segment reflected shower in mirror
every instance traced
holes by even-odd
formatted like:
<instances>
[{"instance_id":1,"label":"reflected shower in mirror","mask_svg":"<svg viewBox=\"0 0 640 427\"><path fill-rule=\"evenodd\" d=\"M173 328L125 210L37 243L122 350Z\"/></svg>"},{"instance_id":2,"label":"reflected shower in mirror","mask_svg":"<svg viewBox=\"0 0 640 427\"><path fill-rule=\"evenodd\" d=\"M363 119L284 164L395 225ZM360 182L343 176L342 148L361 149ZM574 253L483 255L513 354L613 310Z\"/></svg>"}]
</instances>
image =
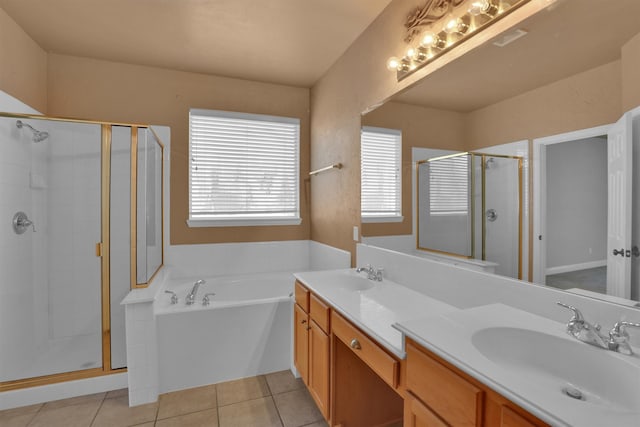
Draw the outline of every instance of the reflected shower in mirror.
<instances>
[{"instance_id":1,"label":"reflected shower in mirror","mask_svg":"<svg viewBox=\"0 0 640 427\"><path fill-rule=\"evenodd\" d=\"M448 255L458 256L480 260L487 271L515 278L522 278L522 157L482 153L458 153L417 162L416 196L417 200L417 248L423 250Z\"/></svg>"}]
</instances>

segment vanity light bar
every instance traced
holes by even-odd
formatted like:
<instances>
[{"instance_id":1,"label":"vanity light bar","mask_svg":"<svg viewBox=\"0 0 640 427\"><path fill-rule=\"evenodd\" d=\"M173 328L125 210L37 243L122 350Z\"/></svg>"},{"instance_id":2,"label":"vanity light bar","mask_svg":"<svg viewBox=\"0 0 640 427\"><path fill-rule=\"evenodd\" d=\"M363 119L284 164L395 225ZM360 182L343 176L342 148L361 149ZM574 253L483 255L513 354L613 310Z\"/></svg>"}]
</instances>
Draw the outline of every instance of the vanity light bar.
<instances>
[{"instance_id":1,"label":"vanity light bar","mask_svg":"<svg viewBox=\"0 0 640 427\"><path fill-rule=\"evenodd\" d=\"M387 61L387 69L396 72L397 81L401 80L450 50L516 9L531 0L444 0L437 2L427 2L424 6L417 8L409 15L405 24L407 31L405 39L407 43L407 48L402 57L390 57ZM507 44L525 35L527 31L519 30L523 32L503 41Z\"/></svg>"}]
</instances>

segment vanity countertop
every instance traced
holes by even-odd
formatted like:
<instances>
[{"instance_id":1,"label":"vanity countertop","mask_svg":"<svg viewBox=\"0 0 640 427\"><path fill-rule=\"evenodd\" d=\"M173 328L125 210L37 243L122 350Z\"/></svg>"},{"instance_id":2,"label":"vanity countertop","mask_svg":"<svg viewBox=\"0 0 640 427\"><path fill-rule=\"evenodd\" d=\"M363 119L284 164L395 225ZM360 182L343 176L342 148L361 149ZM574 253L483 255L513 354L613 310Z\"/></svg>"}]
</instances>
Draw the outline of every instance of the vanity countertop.
<instances>
[{"instance_id":1,"label":"vanity countertop","mask_svg":"<svg viewBox=\"0 0 640 427\"><path fill-rule=\"evenodd\" d=\"M491 304L425 318L417 318L397 323L395 327L418 343L546 422L554 426L640 426L640 358L637 354L629 356L601 349L581 342L565 333L566 325L502 304ZM571 398L562 391L567 388L581 391L584 400Z\"/></svg>"},{"instance_id":2,"label":"vanity countertop","mask_svg":"<svg viewBox=\"0 0 640 427\"><path fill-rule=\"evenodd\" d=\"M377 341L389 351L401 359L405 359L404 343L402 333L393 327L395 323L410 319L419 318L459 310L454 307L386 279L380 282L366 279L366 273L357 273L352 269L337 270L297 273L293 274L297 279L312 291L331 305L342 315ZM347 283L358 283L357 289L349 287Z\"/></svg>"},{"instance_id":3,"label":"vanity countertop","mask_svg":"<svg viewBox=\"0 0 640 427\"><path fill-rule=\"evenodd\" d=\"M566 325L504 304L492 304L464 309L457 308L386 279L381 282L367 280L364 273L357 274L353 269L298 273L294 274L297 279L332 306L341 314L401 359L405 359L404 336L410 338L552 426L640 426L640 358L637 354L629 356L597 348L578 341L566 334ZM585 400L578 400L563 394L563 388L580 389Z\"/></svg>"}]
</instances>

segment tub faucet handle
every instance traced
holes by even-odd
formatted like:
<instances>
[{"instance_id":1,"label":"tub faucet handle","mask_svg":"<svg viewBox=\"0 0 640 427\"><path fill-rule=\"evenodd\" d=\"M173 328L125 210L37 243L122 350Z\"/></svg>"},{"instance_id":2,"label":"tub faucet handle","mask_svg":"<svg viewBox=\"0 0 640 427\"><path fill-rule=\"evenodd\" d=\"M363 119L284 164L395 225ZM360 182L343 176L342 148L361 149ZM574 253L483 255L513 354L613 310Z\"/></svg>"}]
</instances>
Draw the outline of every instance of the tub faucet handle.
<instances>
[{"instance_id":1,"label":"tub faucet handle","mask_svg":"<svg viewBox=\"0 0 640 427\"><path fill-rule=\"evenodd\" d=\"M165 293L171 294L171 304L177 304L178 302L178 298L176 293L172 291L168 290L165 290Z\"/></svg>"},{"instance_id":2,"label":"tub faucet handle","mask_svg":"<svg viewBox=\"0 0 640 427\"><path fill-rule=\"evenodd\" d=\"M214 294L216 293L206 293L203 298L202 303L203 306L208 306L210 303L210 298L208 297L216 295Z\"/></svg>"}]
</instances>

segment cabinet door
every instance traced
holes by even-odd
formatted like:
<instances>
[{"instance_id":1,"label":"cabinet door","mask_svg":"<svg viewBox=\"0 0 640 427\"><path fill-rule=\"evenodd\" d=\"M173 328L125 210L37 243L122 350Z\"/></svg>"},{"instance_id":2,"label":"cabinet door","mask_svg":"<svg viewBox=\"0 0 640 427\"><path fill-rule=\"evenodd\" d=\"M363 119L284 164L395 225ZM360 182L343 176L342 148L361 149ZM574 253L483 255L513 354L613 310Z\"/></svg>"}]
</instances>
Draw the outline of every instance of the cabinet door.
<instances>
[{"instance_id":1,"label":"cabinet door","mask_svg":"<svg viewBox=\"0 0 640 427\"><path fill-rule=\"evenodd\" d=\"M308 385L309 383L308 369L309 355L309 316L298 304L294 304L294 363L304 382Z\"/></svg>"},{"instance_id":2,"label":"cabinet door","mask_svg":"<svg viewBox=\"0 0 640 427\"><path fill-rule=\"evenodd\" d=\"M506 406L502 406L500 427L536 427L536 425L517 413L513 410Z\"/></svg>"},{"instance_id":3,"label":"cabinet door","mask_svg":"<svg viewBox=\"0 0 640 427\"><path fill-rule=\"evenodd\" d=\"M449 427L446 423L440 419L441 418L411 394L408 392L405 398L404 421L403 427Z\"/></svg>"},{"instance_id":4,"label":"cabinet door","mask_svg":"<svg viewBox=\"0 0 640 427\"><path fill-rule=\"evenodd\" d=\"M309 338L309 390L325 419L329 419L329 383L330 343L329 337L318 325L315 321L311 320L311 326Z\"/></svg>"}]
</instances>

